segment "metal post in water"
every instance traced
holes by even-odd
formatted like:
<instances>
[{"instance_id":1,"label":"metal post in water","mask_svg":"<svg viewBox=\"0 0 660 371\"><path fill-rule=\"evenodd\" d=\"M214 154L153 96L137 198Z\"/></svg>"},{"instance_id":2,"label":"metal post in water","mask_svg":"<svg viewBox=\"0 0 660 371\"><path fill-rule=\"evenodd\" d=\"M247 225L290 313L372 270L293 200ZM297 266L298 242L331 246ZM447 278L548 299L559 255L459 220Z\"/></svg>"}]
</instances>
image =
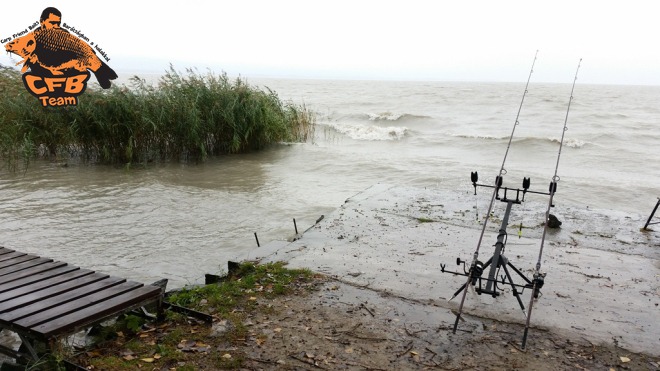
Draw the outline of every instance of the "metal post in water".
<instances>
[{"instance_id":1,"label":"metal post in water","mask_svg":"<svg viewBox=\"0 0 660 371\"><path fill-rule=\"evenodd\" d=\"M646 223L644 227L643 228L644 230L648 230L648 226L652 224L658 224L656 223L652 223L653 218L657 210L660 205L660 197L659 197L657 202Z\"/></svg>"},{"instance_id":2,"label":"metal post in water","mask_svg":"<svg viewBox=\"0 0 660 371\"><path fill-rule=\"evenodd\" d=\"M260 245L258 237L256 232L254 232L254 236L256 240L257 246L260 247Z\"/></svg>"}]
</instances>

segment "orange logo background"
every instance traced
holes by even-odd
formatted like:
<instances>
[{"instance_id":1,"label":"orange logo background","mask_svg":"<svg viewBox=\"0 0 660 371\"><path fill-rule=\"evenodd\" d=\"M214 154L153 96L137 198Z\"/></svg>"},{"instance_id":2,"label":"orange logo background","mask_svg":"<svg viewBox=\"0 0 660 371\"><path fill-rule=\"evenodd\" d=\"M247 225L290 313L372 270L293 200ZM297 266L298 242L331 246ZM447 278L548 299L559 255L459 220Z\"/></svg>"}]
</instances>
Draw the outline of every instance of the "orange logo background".
<instances>
[{"instance_id":1,"label":"orange logo background","mask_svg":"<svg viewBox=\"0 0 660 371\"><path fill-rule=\"evenodd\" d=\"M111 80L117 79L117 74L102 60L98 57L92 47L80 38L61 28L61 13L57 8L50 7L43 10L38 27L25 35L17 38L5 45L5 50L24 59L16 64L22 64L23 79L26 89L39 100L43 106L61 106L76 105L78 96L84 92L91 70L102 88L106 89L111 86Z\"/></svg>"}]
</instances>

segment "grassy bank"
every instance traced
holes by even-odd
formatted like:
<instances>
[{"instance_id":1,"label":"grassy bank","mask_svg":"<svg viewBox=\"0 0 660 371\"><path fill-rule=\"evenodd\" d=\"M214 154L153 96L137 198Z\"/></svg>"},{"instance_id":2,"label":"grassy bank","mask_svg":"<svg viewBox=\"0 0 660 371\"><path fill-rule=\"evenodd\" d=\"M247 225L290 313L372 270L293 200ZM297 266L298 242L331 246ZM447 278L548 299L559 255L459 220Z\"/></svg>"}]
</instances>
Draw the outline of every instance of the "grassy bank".
<instances>
[{"instance_id":1,"label":"grassy bank","mask_svg":"<svg viewBox=\"0 0 660 371\"><path fill-rule=\"evenodd\" d=\"M183 289L167 298L168 302L212 315L215 325L211 326L193 318L167 310L165 322L147 322L144 318L131 314L106 327L93 331L94 343L84 349L67 346L64 342L59 343L60 347L55 353L46 355L36 364L29 365L26 369L53 370L64 369L63 358L91 370L128 370L145 369L172 370L231 369L240 368L246 359L245 352L235 348L252 337L251 331L245 323L256 313L270 313L276 310L270 303L276 298L288 295L305 295L316 287L324 278L305 269L287 269L282 262L257 265L248 262L240 264L237 270L232 272L220 283ZM266 341L261 337L257 342Z\"/></svg>"},{"instance_id":2,"label":"grassy bank","mask_svg":"<svg viewBox=\"0 0 660 371\"><path fill-rule=\"evenodd\" d=\"M84 348L59 343L63 347L53 355L45 356L39 364L16 370L58 370L64 368L64 358L89 370L119 371L128 370L169 370L184 371L229 369L252 370L315 370L407 370L430 369L454 370L475 369L525 369L547 371L570 369L588 370L656 370L660 364L658 357L632 352L620 347L614 338L614 345L592 343L580 334L554 333L552 329L536 328L525 352L518 346L524 325L468 316L459 333L450 332L456 316L433 301L427 303L348 284L305 270L292 270L280 263L258 265L243 263L221 283L183 290L169 297L170 301L212 315L212 326L199 319L168 311L165 322L144 322L143 318L132 314L96 332L96 342Z\"/></svg>"},{"instance_id":3,"label":"grassy bank","mask_svg":"<svg viewBox=\"0 0 660 371\"><path fill-rule=\"evenodd\" d=\"M183 370L241 368L245 355L236 350L216 351L222 348L232 349L250 337L250 331L245 324L249 314L255 311L273 311L267 303L275 297L308 290L312 287L316 277L311 271L304 269L287 269L282 262L259 265L244 262L221 283L185 289L169 297L171 303L213 315L219 325L214 329L179 314L169 312L167 321L154 327L137 327L135 332L126 327L126 322L119 322L114 329L110 328L111 339L90 350L78 359L79 364L101 370L133 370L153 364L158 365L158 369L172 369Z\"/></svg>"},{"instance_id":4,"label":"grassy bank","mask_svg":"<svg viewBox=\"0 0 660 371\"><path fill-rule=\"evenodd\" d=\"M132 79L130 88L114 86L106 91L91 84L80 98L77 106L62 108L44 108L23 86L20 73L13 69L0 66L0 155L3 166L15 167L37 157L58 157L62 159L72 158L93 162L115 164L145 163L153 161L202 161L208 156L246 152L256 150L276 142L299 142L311 139L314 128L314 115L305 107L281 101L276 93L270 90L261 90L251 86L242 78L231 79L225 74L202 74L190 69L183 74L171 67L161 78L155 87L136 77Z\"/></svg>"}]
</instances>

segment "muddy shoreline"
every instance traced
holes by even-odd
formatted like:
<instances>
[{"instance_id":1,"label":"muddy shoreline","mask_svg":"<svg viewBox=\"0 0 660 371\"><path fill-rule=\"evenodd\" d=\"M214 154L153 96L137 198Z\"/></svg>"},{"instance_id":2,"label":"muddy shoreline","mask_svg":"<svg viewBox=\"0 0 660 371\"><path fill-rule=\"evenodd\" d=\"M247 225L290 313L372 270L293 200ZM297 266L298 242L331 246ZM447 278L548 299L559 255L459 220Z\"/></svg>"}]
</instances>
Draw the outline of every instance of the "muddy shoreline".
<instances>
[{"instance_id":1,"label":"muddy shoreline","mask_svg":"<svg viewBox=\"0 0 660 371\"><path fill-rule=\"evenodd\" d=\"M395 297L431 305L449 318L455 318L459 300L447 301L465 281L464 277L440 273L442 263L449 269L461 271L456 265L456 257L470 261L481 226L472 219L475 212L470 193L447 194L438 190L377 184L347 200L345 204L313 226L293 242L277 241L236 257L238 260L285 261L293 268L307 268L333 277L348 284L371 289ZM606 219L592 210L557 206L553 211L564 222L561 228L548 234L542 263L547 276L541 297L535 303L528 342L533 342L537 328L573 338L580 338L597 346L613 346L660 357L659 339L660 327L660 237L657 232L640 232L640 220L614 213ZM507 257L525 274L531 275L538 252L543 212L542 203L536 205L531 201L524 211L514 210L508 230ZM468 292L463 313L479 318L520 326L526 320L509 287L497 298ZM504 206L496 205L484 238L481 256L489 257L500 226L497 218ZM523 237L517 239L518 225L511 225L522 218L526 219ZM527 305L530 294L528 290L523 293L522 302Z\"/></svg>"},{"instance_id":2,"label":"muddy shoreline","mask_svg":"<svg viewBox=\"0 0 660 371\"><path fill-rule=\"evenodd\" d=\"M432 304L421 303L333 280L329 280L309 295L284 297L268 304L281 309L276 312L266 315L255 314L250 320L252 339L262 339L257 346L248 340L242 350L248 355L244 367L248 369L309 369L384 370L409 369L467 370L502 370L523 369L546 370L574 369L657 370L660 365L660 359L613 346L599 346L582 337L568 336L544 329L534 329L526 350L520 348L520 336L523 326L466 315L455 335L451 330L455 316Z\"/></svg>"}]
</instances>

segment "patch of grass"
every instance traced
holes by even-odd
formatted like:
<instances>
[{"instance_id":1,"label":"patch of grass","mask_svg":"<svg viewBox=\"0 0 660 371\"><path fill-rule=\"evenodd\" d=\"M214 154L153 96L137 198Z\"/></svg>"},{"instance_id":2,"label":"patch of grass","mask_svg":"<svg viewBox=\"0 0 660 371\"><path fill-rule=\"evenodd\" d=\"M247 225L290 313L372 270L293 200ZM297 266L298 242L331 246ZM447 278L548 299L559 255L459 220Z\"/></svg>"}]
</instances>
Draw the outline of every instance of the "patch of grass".
<instances>
[{"instance_id":1,"label":"patch of grass","mask_svg":"<svg viewBox=\"0 0 660 371\"><path fill-rule=\"evenodd\" d=\"M237 369L241 367L245 359L241 354L235 354L231 355L231 358L225 356L225 354L230 354L228 353L223 354L217 353L213 358L215 368L216 367L219 369Z\"/></svg>"},{"instance_id":2,"label":"patch of grass","mask_svg":"<svg viewBox=\"0 0 660 371\"><path fill-rule=\"evenodd\" d=\"M420 223L430 223L435 222L435 220L428 218L423 217L419 217L415 219Z\"/></svg>"},{"instance_id":3,"label":"patch of grass","mask_svg":"<svg viewBox=\"0 0 660 371\"><path fill-rule=\"evenodd\" d=\"M138 353L144 350L144 344L137 339L133 338L128 340L128 341L124 343L124 348L131 351Z\"/></svg>"},{"instance_id":4,"label":"patch of grass","mask_svg":"<svg viewBox=\"0 0 660 371\"><path fill-rule=\"evenodd\" d=\"M302 283L309 282L313 275L309 269L286 269L284 263L280 262L257 265L249 263L244 263L221 283L183 289L167 298L171 303L197 310L215 313L226 314L238 307L254 304L258 296L270 297L287 294L291 289L291 285L295 282Z\"/></svg>"},{"instance_id":5,"label":"patch of grass","mask_svg":"<svg viewBox=\"0 0 660 371\"><path fill-rule=\"evenodd\" d=\"M243 263L220 283L196 287L185 288L169 296L167 300L171 303L211 314L219 321L225 321L227 331L223 333L214 333L211 328L186 316L169 314L165 323L152 325L147 324L137 333L128 332L117 335L76 358L78 364L93 367L98 370L172 369L181 370L214 369L240 369L247 358L243 351L237 349L237 344L244 344L253 336L251 328L245 323L248 316L256 311L274 311L273 307L268 305L268 300L280 295L295 294L311 288L320 277L307 269L289 269L281 262L264 264ZM133 321L129 317L127 321L119 321L115 329L123 329Z\"/></svg>"},{"instance_id":6,"label":"patch of grass","mask_svg":"<svg viewBox=\"0 0 660 371\"><path fill-rule=\"evenodd\" d=\"M194 371L197 369L192 365L184 365L175 369L178 371Z\"/></svg>"},{"instance_id":7,"label":"patch of grass","mask_svg":"<svg viewBox=\"0 0 660 371\"><path fill-rule=\"evenodd\" d=\"M184 332L185 331L181 328L175 328L170 331L161 339L161 343L166 345L175 346L181 342L181 340L185 339L187 337L188 333Z\"/></svg>"},{"instance_id":8,"label":"patch of grass","mask_svg":"<svg viewBox=\"0 0 660 371\"><path fill-rule=\"evenodd\" d=\"M112 356L95 357L90 362L94 369L103 370L127 370L136 369L138 366L138 360L127 361L120 357Z\"/></svg>"}]
</instances>

